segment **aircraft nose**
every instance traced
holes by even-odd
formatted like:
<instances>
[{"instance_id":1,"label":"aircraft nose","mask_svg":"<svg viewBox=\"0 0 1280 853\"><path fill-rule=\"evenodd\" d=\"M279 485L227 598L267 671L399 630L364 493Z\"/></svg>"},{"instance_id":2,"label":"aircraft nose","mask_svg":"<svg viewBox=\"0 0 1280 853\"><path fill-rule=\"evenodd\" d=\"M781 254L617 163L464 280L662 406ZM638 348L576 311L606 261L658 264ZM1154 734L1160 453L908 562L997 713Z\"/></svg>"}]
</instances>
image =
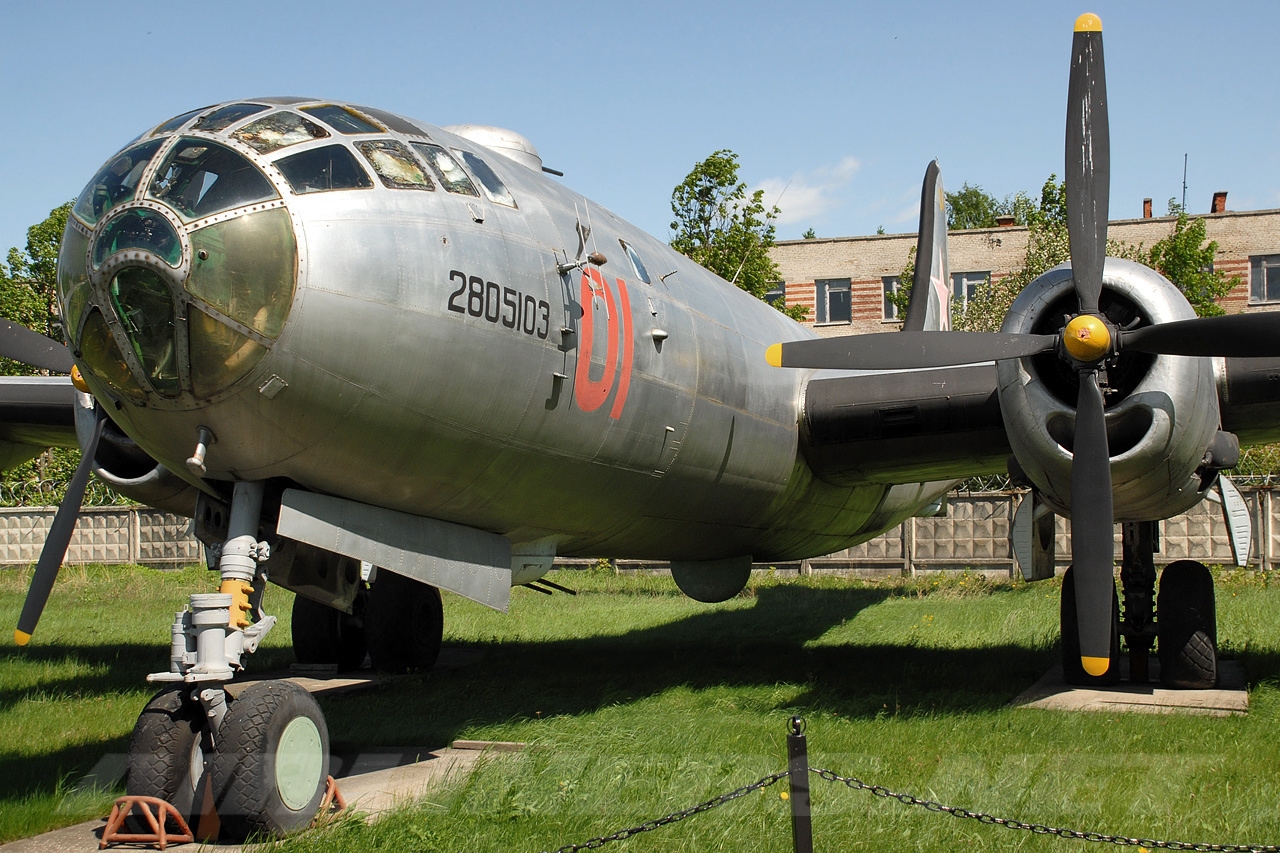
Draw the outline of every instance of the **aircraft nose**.
<instances>
[{"instance_id":1,"label":"aircraft nose","mask_svg":"<svg viewBox=\"0 0 1280 853\"><path fill-rule=\"evenodd\" d=\"M90 375L124 398L164 408L191 408L221 395L250 374L280 336L292 304L298 269L298 251L291 218L274 186L252 163L230 148L202 139L180 139L167 150L145 193L133 193L114 207L77 202L64 242L59 271L59 293L71 346ZM94 184L109 182L113 170L105 169L83 193L80 201L110 197L110 191Z\"/></svg>"}]
</instances>

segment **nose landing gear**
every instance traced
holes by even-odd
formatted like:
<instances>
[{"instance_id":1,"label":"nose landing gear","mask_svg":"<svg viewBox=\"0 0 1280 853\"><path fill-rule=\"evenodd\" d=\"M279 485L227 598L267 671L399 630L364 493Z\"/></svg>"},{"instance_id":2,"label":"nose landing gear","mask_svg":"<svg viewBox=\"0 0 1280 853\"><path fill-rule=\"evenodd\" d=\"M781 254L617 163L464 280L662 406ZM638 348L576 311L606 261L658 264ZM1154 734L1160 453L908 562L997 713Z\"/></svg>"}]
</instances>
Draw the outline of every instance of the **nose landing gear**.
<instances>
[{"instance_id":1,"label":"nose landing gear","mask_svg":"<svg viewBox=\"0 0 1280 853\"><path fill-rule=\"evenodd\" d=\"M173 685L154 697L140 715L130 743L128 793L162 797L189 818L198 815L210 798L227 833L239 838L254 832L280 835L306 826L313 820L325 792L329 766L329 738L322 711L307 692L292 682L268 681L250 685L233 697L225 685L242 666L242 655L253 652L277 620L261 612L269 548L257 539L264 484L240 482L235 485L227 538L218 560L222 581L219 594L192 594L190 608L177 614L172 629L170 671L148 675L149 681Z\"/></svg>"}]
</instances>

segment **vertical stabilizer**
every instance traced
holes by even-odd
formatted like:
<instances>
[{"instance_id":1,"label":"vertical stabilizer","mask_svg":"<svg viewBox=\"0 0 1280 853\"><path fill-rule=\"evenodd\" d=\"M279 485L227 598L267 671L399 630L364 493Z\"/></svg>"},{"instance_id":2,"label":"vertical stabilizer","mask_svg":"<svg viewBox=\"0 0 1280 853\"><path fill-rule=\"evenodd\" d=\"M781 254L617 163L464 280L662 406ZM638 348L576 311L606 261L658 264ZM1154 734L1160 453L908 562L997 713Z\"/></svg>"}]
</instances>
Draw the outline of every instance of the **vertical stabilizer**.
<instances>
[{"instance_id":1,"label":"vertical stabilizer","mask_svg":"<svg viewBox=\"0 0 1280 853\"><path fill-rule=\"evenodd\" d=\"M947 233L946 201L938 163L935 159L928 165L922 188L920 208L920 222L915 260L914 282L902 331L944 331L950 329L950 278L947 259L946 237Z\"/></svg>"}]
</instances>

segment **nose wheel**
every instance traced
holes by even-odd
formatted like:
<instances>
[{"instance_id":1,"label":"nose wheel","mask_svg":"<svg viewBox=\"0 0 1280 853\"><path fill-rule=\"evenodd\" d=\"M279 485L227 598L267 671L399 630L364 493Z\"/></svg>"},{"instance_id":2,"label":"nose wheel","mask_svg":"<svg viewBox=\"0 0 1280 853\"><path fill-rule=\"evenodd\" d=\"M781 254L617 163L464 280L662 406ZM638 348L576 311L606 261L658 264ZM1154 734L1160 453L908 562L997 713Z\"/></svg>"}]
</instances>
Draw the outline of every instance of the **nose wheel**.
<instances>
[{"instance_id":1,"label":"nose wheel","mask_svg":"<svg viewBox=\"0 0 1280 853\"><path fill-rule=\"evenodd\" d=\"M224 830L237 839L253 834L282 835L306 827L318 812L329 773L329 737L323 716L315 700L300 685L283 681L267 681L249 685L231 705L215 739L211 775L214 803Z\"/></svg>"},{"instance_id":2,"label":"nose wheel","mask_svg":"<svg viewBox=\"0 0 1280 853\"><path fill-rule=\"evenodd\" d=\"M188 689L172 688L160 692L147 703L135 725L128 750L126 793L131 796L153 796L170 803L190 822L195 818L198 809L196 794L205 769L204 736L204 714L201 706L190 698Z\"/></svg>"}]
</instances>

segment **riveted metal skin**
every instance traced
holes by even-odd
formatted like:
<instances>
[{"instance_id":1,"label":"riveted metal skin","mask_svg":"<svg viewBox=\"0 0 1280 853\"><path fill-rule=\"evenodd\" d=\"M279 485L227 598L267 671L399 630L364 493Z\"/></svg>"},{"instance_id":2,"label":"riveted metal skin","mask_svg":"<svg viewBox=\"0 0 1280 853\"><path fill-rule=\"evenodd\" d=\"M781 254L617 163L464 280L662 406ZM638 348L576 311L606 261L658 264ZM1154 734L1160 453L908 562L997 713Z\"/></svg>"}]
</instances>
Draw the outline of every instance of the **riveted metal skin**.
<instances>
[{"instance_id":1,"label":"riveted metal skin","mask_svg":"<svg viewBox=\"0 0 1280 853\"><path fill-rule=\"evenodd\" d=\"M1115 521L1150 521L1181 513L1200 501L1208 484L1196 471L1219 426L1218 398L1212 359L1153 355L1140 378L1106 397L1105 414L1110 442ZM1009 443L1030 480L1053 509L1064 516L1072 502L1070 437L1074 431L1075 396L1055 391L1043 364L1032 358L997 362L1000 402ZM1153 270L1124 259L1106 258L1102 288L1118 294L1136 306L1144 322L1161 323L1194 318L1194 311L1178 289ZM1001 331L1026 333L1055 318L1045 316L1072 291L1071 268L1062 264L1032 282L1013 302Z\"/></svg>"},{"instance_id":2,"label":"riveted metal skin","mask_svg":"<svg viewBox=\"0 0 1280 853\"><path fill-rule=\"evenodd\" d=\"M227 135L269 113L259 113L216 133L173 130L172 139L206 137L240 154L271 180L281 198L183 224L184 234L266 208L287 209L297 246L292 306L278 338L268 341L221 314L218 321L266 350L256 365L215 395L194 396L185 374L200 367L177 332L184 386L181 397L131 401L94 375L86 380L120 427L170 475L206 492L234 479L278 480L363 503L497 532L514 542L551 541L557 554L706 561L750 554L756 560L794 559L830 552L875 535L944 493L946 481L891 489L881 481L834 485L815 477L800 451L799 423L804 387L813 373L771 369L763 357L767 344L815 334L543 174L449 131L414 121L421 133L334 134L261 154ZM369 164L353 143L371 138L432 143L482 158L510 191L515 208L479 196L388 188L375 179L369 188L296 193L276 163L300 152L341 144L368 170ZM184 466L202 426L218 436L199 480ZM634 249L649 268L677 271L646 285L630 269L620 240ZM147 380L116 317L107 318L139 384ZM578 257L580 245L614 262L559 271ZM179 325L190 325L195 297L175 287ZM166 140L141 179L148 187L174 142Z\"/></svg>"}]
</instances>

